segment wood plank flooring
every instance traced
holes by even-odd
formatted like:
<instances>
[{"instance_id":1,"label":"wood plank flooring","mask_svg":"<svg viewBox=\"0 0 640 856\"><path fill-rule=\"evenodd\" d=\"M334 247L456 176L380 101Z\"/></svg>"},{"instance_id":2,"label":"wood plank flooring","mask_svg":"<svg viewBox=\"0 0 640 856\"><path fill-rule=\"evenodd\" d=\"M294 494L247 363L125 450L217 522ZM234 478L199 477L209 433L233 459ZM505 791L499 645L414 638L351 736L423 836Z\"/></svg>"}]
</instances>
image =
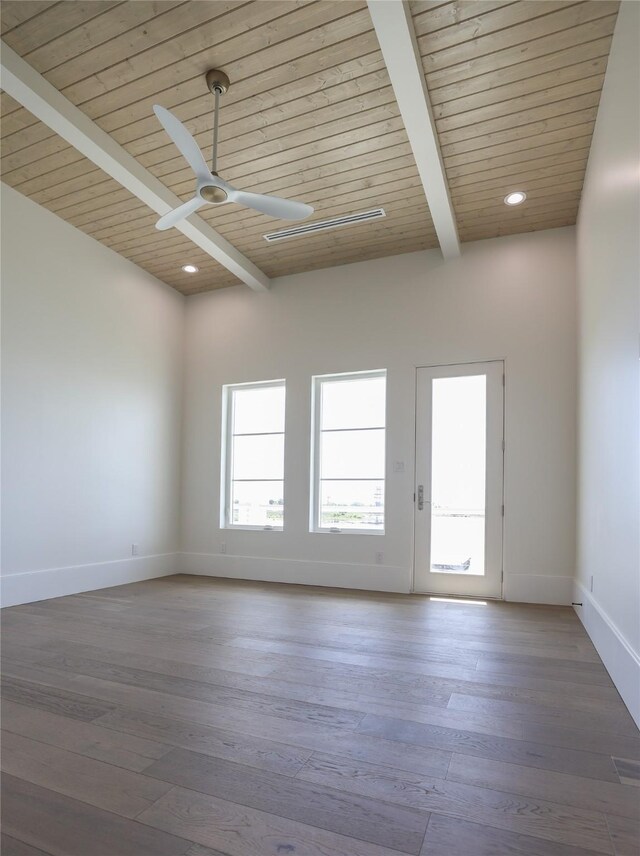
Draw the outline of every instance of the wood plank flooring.
<instances>
[{"instance_id":1,"label":"wood plank flooring","mask_svg":"<svg viewBox=\"0 0 640 856\"><path fill-rule=\"evenodd\" d=\"M570 608L433 600L421 597L175 576L10 608L2 611L2 734L3 856L476 856L639 856L640 847L640 735L578 620Z\"/></svg>"}]
</instances>

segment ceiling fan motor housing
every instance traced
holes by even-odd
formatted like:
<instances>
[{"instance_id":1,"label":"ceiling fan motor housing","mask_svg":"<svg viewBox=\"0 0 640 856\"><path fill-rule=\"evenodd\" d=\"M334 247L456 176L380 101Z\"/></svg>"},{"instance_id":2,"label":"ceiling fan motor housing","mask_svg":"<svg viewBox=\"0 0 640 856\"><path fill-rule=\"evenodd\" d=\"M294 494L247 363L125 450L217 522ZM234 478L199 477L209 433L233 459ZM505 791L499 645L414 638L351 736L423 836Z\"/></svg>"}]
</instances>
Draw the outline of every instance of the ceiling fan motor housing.
<instances>
[{"instance_id":1,"label":"ceiling fan motor housing","mask_svg":"<svg viewBox=\"0 0 640 856\"><path fill-rule=\"evenodd\" d=\"M206 185L200 188L199 193L202 199L211 204L220 204L227 201L228 195L226 191L221 187L214 185Z\"/></svg>"}]
</instances>

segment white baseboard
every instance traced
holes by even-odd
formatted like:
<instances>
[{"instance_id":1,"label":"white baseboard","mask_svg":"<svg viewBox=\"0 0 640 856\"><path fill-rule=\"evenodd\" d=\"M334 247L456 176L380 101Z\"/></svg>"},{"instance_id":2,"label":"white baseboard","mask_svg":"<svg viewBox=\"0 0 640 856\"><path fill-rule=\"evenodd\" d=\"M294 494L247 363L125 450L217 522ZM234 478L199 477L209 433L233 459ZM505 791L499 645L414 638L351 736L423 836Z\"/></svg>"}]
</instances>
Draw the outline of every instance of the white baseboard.
<instances>
[{"instance_id":1,"label":"white baseboard","mask_svg":"<svg viewBox=\"0 0 640 856\"><path fill-rule=\"evenodd\" d=\"M573 577L569 576L534 575L526 574L505 574L503 594L505 601L554 605L570 605L573 598Z\"/></svg>"},{"instance_id":2,"label":"white baseboard","mask_svg":"<svg viewBox=\"0 0 640 856\"><path fill-rule=\"evenodd\" d=\"M373 565L354 563L345 563L242 556L223 554L182 553L179 557L182 573L207 576L320 586L406 593L410 591L411 580L410 570L397 566Z\"/></svg>"},{"instance_id":3,"label":"white baseboard","mask_svg":"<svg viewBox=\"0 0 640 856\"><path fill-rule=\"evenodd\" d=\"M179 573L180 569L177 553L135 557L107 562L2 575L0 579L1 602L3 607L11 606L104 588Z\"/></svg>"},{"instance_id":4,"label":"white baseboard","mask_svg":"<svg viewBox=\"0 0 640 856\"><path fill-rule=\"evenodd\" d=\"M574 580L574 590L573 601L583 604L574 608L635 722L640 726L640 656L631 646L607 614L582 584Z\"/></svg>"},{"instance_id":5,"label":"white baseboard","mask_svg":"<svg viewBox=\"0 0 640 856\"><path fill-rule=\"evenodd\" d=\"M411 592L411 570L400 566L257 557L188 552L136 557L108 562L11 574L0 577L1 598L2 606L10 606L180 573L240 579L406 593ZM507 575L504 582L504 599L509 601L569 605L573 598L573 578L538 575Z\"/></svg>"},{"instance_id":6,"label":"white baseboard","mask_svg":"<svg viewBox=\"0 0 640 856\"><path fill-rule=\"evenodd\" d=\"M182 573L206 576L357 589L375 591L409 593L412 585L411 570L396 566L343 563L202 553L186 552L178 555ZM573 577L557 577L541 575L505 575L504 588L504 599L509 601L559 605L571 605L573 591Z\"/></svg>"}]
</instances>

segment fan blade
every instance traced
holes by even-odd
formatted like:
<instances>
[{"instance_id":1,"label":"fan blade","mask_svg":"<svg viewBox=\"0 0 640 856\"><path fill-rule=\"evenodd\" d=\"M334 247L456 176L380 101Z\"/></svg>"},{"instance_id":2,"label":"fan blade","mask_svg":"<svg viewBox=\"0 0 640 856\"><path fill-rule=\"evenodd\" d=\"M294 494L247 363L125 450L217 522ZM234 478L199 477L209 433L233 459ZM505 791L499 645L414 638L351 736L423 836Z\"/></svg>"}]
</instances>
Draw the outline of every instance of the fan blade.
<instances>
[{"instance_id":1,"label":"fan blade","mask_svg":"<svg viewBox=\"0 0 640 856\"><path fill-rule=\"evenodd\" d=\"M197 177L201 181L210 181L211 173L199 147L191 134L182 122L175 117L171 112L159 105L154 105L153 109L158 119Z\"/></svg>"},{"instance_id":2,"label":"fan blade","mask_svg":"<svg viewBox=\"0 0 640 856\"><path fill-rule=\"evenodd\" d=\"M269 216L280 219L293 220L303 219L311 215L315 210L312 206L299 202L289 200L274 196L259 194L232 189L229 194L230 201L242 204Z\"/></svg>"},{"instance_id":3,"label":"fan blade","mask_svg":"<svg viewBox=\"0 0 640 856\"><path fill-rule=\"evenodd\" d=\"M181 220L185 219L201 207L207 203L198 196L192 199L162 216L156 223L156 229L163 231L173 227Z\"/></svg>"}]
</instances>

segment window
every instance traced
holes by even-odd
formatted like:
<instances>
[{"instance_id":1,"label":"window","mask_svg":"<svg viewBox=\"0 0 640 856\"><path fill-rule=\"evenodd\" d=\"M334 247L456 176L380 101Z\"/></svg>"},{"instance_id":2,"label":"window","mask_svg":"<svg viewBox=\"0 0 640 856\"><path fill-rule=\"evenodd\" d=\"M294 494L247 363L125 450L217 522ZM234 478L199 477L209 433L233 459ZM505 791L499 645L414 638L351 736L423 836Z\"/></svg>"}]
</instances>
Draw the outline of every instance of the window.
<instances>
[{"instance_id":1,"label":"window","mask_svg":"<svg viewBox=\"0 0 640 856\"><path fill-rule=\"evenodd\" d=\"M278 380L260 383L223 386L223 441L221 521L222 528L282 530L284 521L284 453L285 381Z\"/></svg>"},{"instance_id":2,"label":"window","mask_svg":"<svg viewBox=\"0 0 640 856\"><path fill-rule=\"evenodd\" d=\"M313 440L313 490L311 520L311 530L317 532L384 532L386 371L320 376L313 379L314 433Z\"/></svg>"}]
</instances>

